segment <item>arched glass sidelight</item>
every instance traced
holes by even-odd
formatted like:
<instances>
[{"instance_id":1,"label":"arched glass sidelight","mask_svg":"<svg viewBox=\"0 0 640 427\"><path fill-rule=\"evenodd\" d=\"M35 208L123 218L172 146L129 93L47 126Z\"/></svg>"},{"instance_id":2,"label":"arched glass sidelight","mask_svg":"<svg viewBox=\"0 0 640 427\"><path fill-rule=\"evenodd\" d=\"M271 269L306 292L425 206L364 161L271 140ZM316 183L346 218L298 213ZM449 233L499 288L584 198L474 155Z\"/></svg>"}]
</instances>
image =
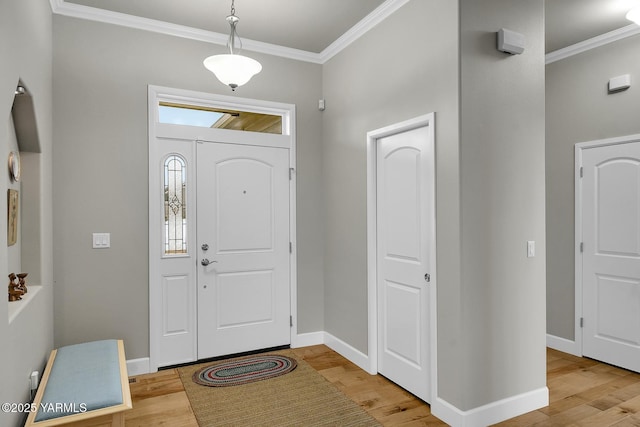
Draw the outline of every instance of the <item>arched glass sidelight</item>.
<instances>
[{"instance_id":1,"label":"arched glass sidelight","mask_svg":"<svg viewBox=\"0 0 640 427\"><path fill-rule=\"evenodd\" d=\"M187 168L185 159L181 156L177 154L171 154L164 160L164 177L163 181L164 201L164 247L163 251L164 255L179 255L187 253L187 185L186 178Z\"/></svg>"}]
</instances>

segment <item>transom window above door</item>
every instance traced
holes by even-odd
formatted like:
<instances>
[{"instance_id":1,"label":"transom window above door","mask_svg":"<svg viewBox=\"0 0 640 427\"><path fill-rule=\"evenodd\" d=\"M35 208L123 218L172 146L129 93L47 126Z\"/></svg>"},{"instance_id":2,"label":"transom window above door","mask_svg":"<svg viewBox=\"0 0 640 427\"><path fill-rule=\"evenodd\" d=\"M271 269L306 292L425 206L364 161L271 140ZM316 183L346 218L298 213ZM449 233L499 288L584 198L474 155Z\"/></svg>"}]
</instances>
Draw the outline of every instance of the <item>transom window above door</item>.
<instances>
[{"instance_id":1,"label":"transom window above door","mask_svg":"<svg viewBox=\"0 0 640 427\"><path fill-rule=\"evenodd\" d=\"M282 116L252 112L175 103L165 102L159 102L158 107L158 115L159 123L184 125L191 126L252 132L276 134L282 135Z\"/></svg>"}]
</instances>

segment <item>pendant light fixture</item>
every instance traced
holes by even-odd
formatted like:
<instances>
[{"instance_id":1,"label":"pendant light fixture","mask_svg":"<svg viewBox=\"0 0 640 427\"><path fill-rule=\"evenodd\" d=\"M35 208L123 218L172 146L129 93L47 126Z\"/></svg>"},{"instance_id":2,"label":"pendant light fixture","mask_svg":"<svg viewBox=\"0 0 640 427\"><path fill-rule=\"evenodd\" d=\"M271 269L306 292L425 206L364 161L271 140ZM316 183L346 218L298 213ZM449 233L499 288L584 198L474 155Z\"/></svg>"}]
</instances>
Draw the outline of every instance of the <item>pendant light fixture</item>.
<instances>
[{"instance_id":1,"label":"pendant light fixture","mask_svg":"<svg viewBox=\"0 0 640 427\"><path fill-rule=\"evenodd\" d=\"M233 91L239 86L246 84L253 76L262 70L261 64L255 60L238 54L242 47L242 43L237 33L236 28L239 19L235 14L235 0L232 0L231 7L231 14L225 18L230 26L230 32L227 47L230 53L210 56L203 61L204 66L214 74L223 83L231 87Z\"/></svg>"},{"instance_id":2,"label":"pendant light fixture","mask_svg":"<svg viewBox=\"0 0 640 427\"><path fill-rule=\"evenodd\" d=\"M626 15L626 19L627 19L639 25L640 25L640 7L636 7L636 8L630 10Z\"/></svg>"}]
</instances>

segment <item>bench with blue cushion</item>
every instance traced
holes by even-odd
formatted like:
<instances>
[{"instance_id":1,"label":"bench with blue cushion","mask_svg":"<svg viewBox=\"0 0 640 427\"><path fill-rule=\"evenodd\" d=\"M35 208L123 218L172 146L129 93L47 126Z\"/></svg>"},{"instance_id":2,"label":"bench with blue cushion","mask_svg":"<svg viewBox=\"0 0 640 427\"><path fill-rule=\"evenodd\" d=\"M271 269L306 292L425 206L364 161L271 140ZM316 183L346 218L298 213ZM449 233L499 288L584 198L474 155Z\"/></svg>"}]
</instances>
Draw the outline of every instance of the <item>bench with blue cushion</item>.
<instances>
[{"instance_id":1,"label":"bench with blue cushion","mask_svg":"<svg viewBox=\"0 0 640 427\"><path fill-rule=\"evenodd\" d=\"M123 340L104 340L67 346L52 351L34 402L36 410L30 413L25 426L47 427L79 422L90 418L104 417L114 426L124 426L124 411L132 408Z\"/></svg>"}]
</instances>

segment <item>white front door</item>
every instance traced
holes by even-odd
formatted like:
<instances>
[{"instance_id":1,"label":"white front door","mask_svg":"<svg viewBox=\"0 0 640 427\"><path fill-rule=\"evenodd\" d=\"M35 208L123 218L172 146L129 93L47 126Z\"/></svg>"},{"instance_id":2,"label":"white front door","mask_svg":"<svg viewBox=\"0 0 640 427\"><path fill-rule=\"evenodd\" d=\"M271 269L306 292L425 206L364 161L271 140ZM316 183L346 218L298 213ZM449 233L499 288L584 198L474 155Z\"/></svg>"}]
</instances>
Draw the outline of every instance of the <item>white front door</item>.
<instances>
[{"instance_id":1,"label":"white front door","mask_svg":"<svg viewBox=\"0 0 640 427\"><path fill-rule=\"evenodd\" d=\"M377 253L378 335L378 371L385 376L425 401L430 401L430 333L429 329L430 283L432 250L434 211L433 174L433 142L428 125L416 128L377 139Z\"/></svg>"},{"instance_id":2,"label":"white front door","mask_svg":"<svg viewBox=\"0 0 640 427\"><path fill-rule=\"evenodd\" d=\"M627 143L583 149L582 207L583 227L582 231L583 251L583 355L632 370L640 372L640 142Z\"/></svg>"},{"instance_id":3,"label":"white front door","mask_svg":"<svg viewBox=\"0 0 640 427\"><path fill-rule=\"evenodd\" d=\"M289 149L202 142L197 144L197 173L198 329L198 358L202 359L216 356L290 344L290 305L289 264L290 260L289 225Z\"/></svg>"}]
</instances>

